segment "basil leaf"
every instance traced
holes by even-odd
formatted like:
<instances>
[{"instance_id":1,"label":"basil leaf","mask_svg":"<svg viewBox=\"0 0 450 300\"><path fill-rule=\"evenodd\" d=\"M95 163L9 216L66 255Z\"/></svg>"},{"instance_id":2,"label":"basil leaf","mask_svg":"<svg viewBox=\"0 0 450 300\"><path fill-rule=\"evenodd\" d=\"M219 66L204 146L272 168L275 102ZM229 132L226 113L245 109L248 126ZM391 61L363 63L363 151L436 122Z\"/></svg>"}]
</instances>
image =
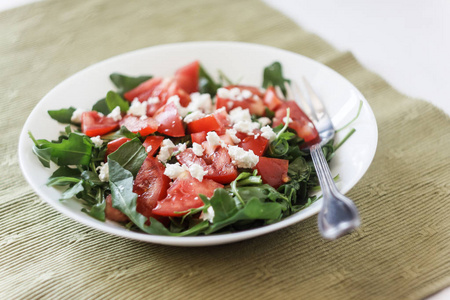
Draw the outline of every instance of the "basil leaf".
<instances>
[{"instance_id":1,"label":"basil leaf","mask_svg":"<svg viewBox=\"0 0 450 300\"><path fill-rule=\"evenodd\" d=\"M134 133L130 131L124 126L122 126L118 131L102 136L102 139L105 140L114 140L123 137L130 138L130 139L142 137L141 136L139 133Z\"/></svg>"},{"instance_id":2,"label":"basil leaf","mask_svg":"<svg viewBox=\"0 0 450 300\"><path fill-rule=\"evenodd\" d=\"M202 93L207 93L211 95L212 98L216 95L217 89L221 87L221 85L217 84L206 71L203 67L203 66L200 65L199 74L199 92Z\"/></svg>"},{"instance_id":3,"label":"basil leaf","mask_svg":"<svg viewBox=\"0 0 450 300\"><path fill-rule=\"evenodd\" d=\"M105 115L107 115L111 112L106 103L106 99L104 98L103 98L99 100L93 105L92 110L99 112Z\"/></svg>"},{"instance_id":4,"label":"basil leaf","mask_svg":"<svg viewBox=\"0 0 450 300\"><path fill-rule=\"evenodd\" d=\"M272 85L273 86L278 86L286 97L287 94L286 89L284 85L285 82L290 83L290 80L283 77L281 64L279 62L275 62L270 65L265 68L264 67L263 80L263 87L266 88Z\"/></svg>"},{"instance_id":5,"label":"basil leaf","mask_svg":"<svg viewBox=\"0 0 450 300\"><path fill-rule=\"evenodd\" d=\"M129 103L125 100L118 94L116 92L110 91L109 91L106 96L106 104L109 110L111 111L118 106L120 107L121 112L125 113L128 111L129 107Z\"/></svg>"},{"instance_id":6,"label":"basil leaf","mask_svg":"<svg viewBox=\"0 0 450 300\"><path fill-rule=\"evenodd\" d=\"M137 174L144 161L147 156L147 152L138 138L135 138L127 142L122 145L114 152L108 155L108 161L112 160L118 163L122 167L133 175L133 178Z\"/></svg>"},{"instance_id":7,"label":"basil leaf","mask_svg":"<svg viewBox=\"0 0 450 300\"><path fill-rule=\"evenodd\" d=\"M55 142L51 142L44 140L37 140L40 144L39 149L50 149L51 155L52 160L59 165L88 165L90 162L92 150L93 145L90 139L86 136L82 134L76 133L70 133L67 139L63 140L59 143Z\"/></svg>"},{"instance_id":8,"label":"basil leaf","mask_svg":"<svg viewBox=\"0 0 450 300\"><path fill-rule=\"evenodd\" d=\"M66 109L54 110L49 110L48 113L52 119L53 119L61 123L71 123L71 118L73 114L73 113L76 109L74 107L70 107Z\"/></svg>"},{"instance_id":9,"label":"basil leaf","mask_svg":"<svg viewBox=\"0 0 450 300\"><path fill-rule=\"evenodd\" d=\"M105 221L105 215L106 201L104 200L100 203L98 203L92 206L88 209L83 207L81 211L96 219L101 221Z\"/></svg>"},{"instance_id":10,"label":"basil leaf","mask_svg":"<svg viewBox=\"0 0 450 300\"><path fill-rule=\"evenodd\" d=\"M133 77L117 73L113 73L109 76L111 80L118 89L118 94L122 94L132 89L133 89L142 83L152 78L152 76L147 76L147 75L135 77Z\"/></svg>"}]
</instances>

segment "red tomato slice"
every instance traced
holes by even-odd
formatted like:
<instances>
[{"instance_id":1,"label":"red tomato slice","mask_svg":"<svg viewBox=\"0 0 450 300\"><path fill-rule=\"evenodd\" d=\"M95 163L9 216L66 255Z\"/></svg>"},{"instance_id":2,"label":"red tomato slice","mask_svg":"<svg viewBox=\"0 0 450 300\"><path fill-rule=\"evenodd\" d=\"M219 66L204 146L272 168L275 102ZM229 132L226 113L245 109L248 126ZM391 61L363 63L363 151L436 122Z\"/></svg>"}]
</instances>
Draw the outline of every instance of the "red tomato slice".
<instances>
[{"instance_id":1,"label":"red tomato slice","mask_svg":"<svg viewBox=\"0 0 450 300\"><path fill-rule=\"evenodd\" d=\"M219 132L220 134L225 132L226 128L230 123L228 117L228 113L224 110L218 111L212 114L191 122L187 124L188 132L195 133L205 131L205 132L214 131Z\"/></svg>"},{"instance_id":2,"label":"red tomato slice","mask_svg":"<svg viewBox=\"0 0 450 300\"><path fill-rule=\"evenodd\" d=\"M112 196L111 194L106 197L105 217L109 220L117 222L125 222L129 221L129 218L119 210L115 208L112 207Z\"/></svg>"},{"instance_id":3,"label":"red tomato slice","mask_svg":"<svg viewBox=\"0 0 450 300\"><path fill-rule=\"evenodd\" d=\"M131 139L124 137L122 137L109 142L108 141L107 148L105 155L105 160L108 155L114 152L122 145L127 142L131 140Z\"/></svg>"},{"instance_id":4,"label":"red tomato slice","mask_svg":"<svg viewBox=\"0 0 450 300\"><path fill-rule=\"evenodd\" d=\"M185 132L182 120L180 116L174 103L170 102L162 107L155 113L154 118L159 122L158 132L162 133L169 136L176 137L181 137L185 135Z\"/></svg>"},{"instance_id":5,"label":"red tomato slice","mask_svg":"<svg viewBox=\"0 0 450 300\"><path fill-rule=\"evenodd\" d=\"M287 160L273 158L269 158L261 156L257 165L256 166L257 171L261 177L263 182L268 184L275 188L277 188L283 184L289 181L289 178L287 174L288 171L289 161Z\"/></svg>"},{"instance_id":6,"label":"red tomato slice","mask_svg":"<svg viewBox=\"0 0 450 300\"><path fill-rule=\"evenodd\" d=\"M144 148L147 150L149 146L151 146L151 150L148 153L149 156L153 156L156 153L165 137L161 136L148 136L143 143Z\"/></svg>"},{"instance_id":7,"label":"red tomato slice","mask_svg":"<svg viewBox=\"0 0 450 300\"><path fill-rule=\"evenodd\" d=\"M138 97L139 101L142 102L148 100L148 99L153 91L163 80L163 78L159 77L154 77L140 84L140 85L133 89L125 93L124 94L124 98L130 102L134 100L134 98ZM145 98L146 94L148 94L149 95Z\"/></svg>"},{"instance_id":8,"label":"red tomato slice","mask_svg":"<svg viewBox=\"0 0 450 300\"><path fill-rule=\"evenodd\" d=\"M207 132L205 131L200 131L202 132L192 133L191 135L191 139L193 143L196 142L194 143L202 144L205 140L206 142Z\"/></svg>"},{"instance_id":9,"label":"red tomato slice","mask_svg":"<svg viewBox=\"0 0 450 300\"><path fill-rule=\"evenodd\" d=\"M170 180L164 173L165 169L161 162L152 156L147 156L136 177L133 187L133 192L138 194L136 209L138 212L147 217L154 217L152 211L156 206L158 201L164 199L167 195L167 190L169 187Z\"/></svg>"},{"instance_id":10,"label":"red tomato slice","mask_svg":"<svg viewBox=\"0 0 450 300\"><path fill-rule=\"evenodd\" d=\"M215 189L219 188L223 188L223 185L208 179L205 179L201 182L191 176L189 172L185 172L176 179L167 191L167 197L157 203L157 206L153 209L152 213L162 216L181 216L186 213L176 213L199 207L204 205L199 196L200 193L210 198L213 194Z\"/></svg>"},{"instance_id":11,"label":"red tomato slice","mask_svg":"<svg viewBox=\"0 0 450 300\"><path fill-rule=\"evenodd\" d=\"M241 107L244 109L249 109L250 113L261 116L265 113L265 107L263 102L261 99L262 95L257 87L237 85L231 85L232 86L223 87L230 90L233 88L239 88L241 91L246 90L250 91L253 94L249 97L245 98L241 101L234 100L221 98L217 96L216 99L216 109L224 107L228 112L237 107ZM255 100L254 95L258 96Z\"/></svg>"},{"instance_id":12,"label":"red tomato slice","mask_svg":"<svg viewBox=\"0 0 450 300\"><path fill-rule=\"evenodd\" d=\"M265 138L259 135L255 140L255 136L248 136L241 141L238 146L242 148L247 151L252 150L256 155L261 156L262 156L267 148L268 144L269 141Z\"/></svg>"},{"instance_id":13,"label":"red tomato slice","mask_svg":"<svg viewBox=\"0 0 450 300\"><path fill-rule=\"evenodd\" d=\"M125 126L128 130L134 133L139 133L142 135L140 136L145 136L155 132L158 128L159 124L156 120L150 117L148 117L145 119L131 115L125 115L120 122L120 126Z\"/></svg>"},{"instance_id":14,"label":"red tomato slice","mask_svg":"<svg viewBox=\"0 0 450 300\"><path fill-rule=\"evenodd\" d=\"M186 93L190 94L198 91L199 79L199 73L200 65L198 61L195 61L177 70L175 74L175 80L180 88L184 90Z\"/></svg>"},{"instance_id":15,"label":"red tomato slice","mask_svg":"<svg viewBox=\"0 0 450 300\"><path fill-rule=\"evenodd\" d=\"M281 124L284 124L283 119L286 116L287 108L290 108L290 118L294 121L289 123L289 127L295 130L298 136L304 139L307 144L311 145L320 141L319 135L313 123L294 101L285 101L276 111L273 120L273 128Z\"/></svg>"},{"instance_id":16,"label":"red tomato slice","mask_svg":"<svg viewBox=\"0 0 450 300\"><path fill-rule=\"evenodd\" d=\"M81 128L83 133L90 137L99 136L106 134L119 128L119 122L112 119L112 118L101 116L95 111L91 111L87 112L84 112L81 117Z\"/></svg>"},{"instance_id":17,"label":"red tomato slice","mask_svg":"<svg viewBox=\"0 0 450 300\"><path fill-rule=\"evenodd\" d=\"M266 91L266 92L264 96L264 102L265 104L270 110L275 111L283 102L277 95L275 90L273 86L270 86Z\"/></svg>"}]
</instances>

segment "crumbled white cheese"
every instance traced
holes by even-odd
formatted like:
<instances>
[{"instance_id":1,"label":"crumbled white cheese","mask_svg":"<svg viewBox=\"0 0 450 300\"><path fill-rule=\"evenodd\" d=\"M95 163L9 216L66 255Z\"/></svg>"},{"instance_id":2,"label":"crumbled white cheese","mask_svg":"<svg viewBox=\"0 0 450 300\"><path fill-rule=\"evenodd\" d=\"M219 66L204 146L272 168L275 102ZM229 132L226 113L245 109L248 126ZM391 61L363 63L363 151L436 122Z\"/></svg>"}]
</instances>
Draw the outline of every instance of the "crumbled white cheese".
<instances>
[{"instance_id":1,"label":"crumbled white cheese","mask_svg":"<svg viewBox=\"0 0 450 300\"><path fill-rule=\"evenodd\" d=\"M270 124L271 122L270 118L266 117L262 117L258 119L258 121L261 125L262 127Z\"/></svg>"},{"instance_id":2,"label":"crumbled white cheese","mask_svg":"<svg viewBox=\"0 0 450 300\"><path fill-rule=\"evenodd\" d=\"M174 103L177 109L179 115L182 117L186 116L188 114L189 110L188 108L181 106L180 101L180 99L178 95L173 95L175 96L171 96L167 101L167 103Z\"/></svg>"},{"instance_id":3,"label":"crumbled white cheese","mask_svg":"<svg viewBox=\"0 0 450 300\"><path fill-rule=\"evenodd\" d=\"M186 116L184 119L185 124L186 123L189 123L202 118L205 117L205 114L198 110L196 111L194 111Z\"/></svg>"},{"instance_id":4,"label":"crumbled white cheese","mask_svg":"<svg viewBox=\"0 0 450 300\"><path fill-rule=\"evenodd\" d=\"M149 97L146 102L150 105L152 104L156 104L161 102L160 101L159 97Z\"/></svg>"},{"instance_id":5,"label":"crumbled white cheese","mask_svg":"<svg viewBox=\"0 0 450 300\"><path fill-rule=\"evenodd\" d=\"M108 163L103 163L102 161L101 165L96 168L97 171L99 171L99 178L102 182L106 182L109 181L109 170Z\"/></svg>"},{"instance_id":6,"label":"crumbled white cheese","mask_svg":"<svg viewBox=\"0 0 450 300\"><path fill-rule=\"evenodd\" d=\"M237 146L229 146L228 148L228 152L232 160L233 164L240 168L253 168L259 161L259 156L255 155L253 151L251 150L247 151Z\"/></svg>"},{"instance_id":7,"label":"crumbled white cheese","mask_svg":"<svg viewBox=\"0 0 450 300\"><path fill-rule=\"evenodd\" d=\"M285 116L282 120L284 124L285 122L285 125L288 121L287 117ZM292 118L289 118L289 123L293 122Z\"/></svg>"},{"instance_id":8,"label":"crumbled white cheese","mask_svg":"<svg viewBox=\"0 0 450 300\"><path fill-rule=\"evenodd\" d=\"M195 178L201 182L203 181L203 178L208 172L203 169L203 167L198 164L195 163L188 167L190 173L193 178Z\"/></svg>"},{"instance_id":9,"label":"crumbled white cheese","mask_svg":"<svg viewBox=\"0 0 450 300\"><path fill-rule=\"evenodd\" d=\"M260 128L260 124L258 122L244 121L240 121L235 124L234 124L233 128L238 131L241 132L245 133L249 135L253 135L254 134L253 131Z\"/></svg>"},{"instance_id":10,"label":"crumbled white cheese","mask_svg":"<svg viewBox=\"0 0 450 300\"><path fill-rule=\"evenodd\" d=\"M77 123L77 124L81 123L81 116L85 110L78 108L73 112L73 113L71 117L71 122L73 123Z\"/></svg>"},{"instance_id":11,"label":"crumbled white cheese","mask_svg":"<svg viewBox=\"0 0 450 300\"><path fill-rule=\"evenodd\" d=\"M184 165L180 165L178 162L174 164L166 164L165 168L164 175L168 176L169 178L174 180L174 179L178 178L181 174L188 170L187 166L183 164Z\"/></svg>"},{"instance_id":12,"label":"crumbled white cheese","mask_svg":"<svg viewBox=\"0 0 450 300\"><path fill-rule=\"evenodd\" d=\"M190 97L191 101L188 106L188 110L194 112L199 110L205 113L212 113L213 109L212 101L211 98L210 94L207 93L201 94L197 92L195 93L190 94Z\"/></svg>"},{"instance_id":13,"label":"crumbled white cheese","mask_svg":"<svg viewBox=\"0 0 450 300\"><path fill-rule=\"evenodd\" d=\"M138 119L142 120L144 120L148 119L148 116L147 115L143 115Z\"/></svg>"},{"instance_id":14,"label":"crumbled white cheese","mask_svg":"<svg viewBox=\"0 0 450 300\"><path fill-rule=\"evenodd\" d=\"M229 99L230 97L230 93L228 89L224 88L219 88L216 93L216 95L220 98L225 99Z\"/></svg>"},{"instance_id":15,"label":"crumbled white cheese","mask_svg":"<svg viewBox=\"0 0 450 300\"><path fill-rule=\"evenodd\" d=\"M232 139L233 143L237 144L237 143L241 142L241 138L240 140L236 135L237 131L234 129L226 129L226 134Z\"/></svg>"},{"instance_id":16,"label":"crumbled white cheese","mask_svg":"<svg viewBox=\"0 0 450 300\"><path fill-rule=\"evenodd\" d=\"M207 220L211 223L212 223L214 218L215 214L214 210L212 206L209 206L207 210L207 211L202 213L201 218L203 220Z\"/></svg>"},{"instance_id":17,"label":"crumbled white cheese","mask_svg":"<svg viewBox=\"0 0 450 300\"><path fill-rule=\"evenodd\" d=\"M117 106L106 116L110 118L111 118L115 121L118 121L122 119L120 107L118 106Z\"/></svg>"},{"instance_id":18,"label":"crumbled white cheese","mask_svg":"<svg viewBox=\"0 0 450 300\"><path fill-rule=\"evenodd\" d=\"M204 151L203 147L199 144L195 142L193 142L192 149L193 149L193 153L197 156L202 156Z\"/></svg>"},{"instance_id":19,"label":"crumbled white cheese","mask_svg":"<svg viewBox=\"0 0 450 300\"><path fill-rule=\"evenodd\" d=\"M150 151L151 153L152 147L150 144L146 149L146 150L149 154Z\"/></svg>"},{"instance_id":20,"label":"crumbled white cheese","mask_svg":"<svg viewBox=\"0 0 450 300\"><path fill-rule=\"evenodd\" d=\"M247 121L251 122L251 116L249 110L250 109L243 109L240 107L236 107L236 108L230 111L229 114L230 121L234 124L239 122L242 121Z\"/></svg>"},{"instance_id":21,"label":"crumbled white cheese","mask_svg":"<svg viewBox=\"0 0 450 300\"><path fill-rule=\"evenodd\" d=\"M185 143L180 143L176 145L176 153L174 153L175 155L180 153L186 150L187 147Z\"/></svg>"},{"instance_id":22,"label":"crumbled white cheese","mask_svg":"<svg viewBox=\"0 0 450 300\"><path fill-rule=\"evenodd\" d=\"M276 139L276 134L270 126L267 125L262 128L261 127L261 132L262 132L261 136L267 139L271 142Z\"/></svg>"},{"instance_id":23,"label":"crumbled white cheese","mask_svg":"<svg viewBox=\"0 0 450 300\"><path fill-rule=\"evenodd\" d=\"M253 96L253 93L250 91L245 89L243 90L242 90L241 94L244 99L247 99Z\"/></svg>"},{"instance_id":24,"label":"crumbled white cheese","mask_svg":"<svg viewBox=\"0 0 450 300\"><path fill-rule=\"evenodd\" d=\"M131 104L127 112L129 114L137 116L142 116L146 115L147 109L147 102L145 102L145 101L141 103L139 100L135 99L134 99Z\"/></svg>"},{"instance_id":25,"label":"crumbled white cheese","mask_svg":"<svg viewBox=\"0 0 450 300\"><path fill-rule=\"evenodd\" d=\"M103 142L103 140L99 137L101 136L94 136L96 137L91 137L91 141L94 143L95 147L99 147L98 148L102 146Z\"/></svg>"},{"instance_id":26,"label":"crumbled white cheese","mask_svg":"<svg viewBox=\"0 0 450 300\"><path fill-rule=\"evenodd\" d=\"M207 133L207 137L206 138L209 143L212 147L223 144L220 138L215 131L211 131Z\"/></svg>"},{"instance_id":27,"label":"crumbled white cheese","mask_svg":"<svg viewBox=\"0 0 450 300\"><path fill-rule=\"evenodd\" d=\"M171 157L176 147L170 139L164 139L161 145L160 150L160 151L157 157L158 159L159 160L164 163Z\"/></svg>"}]
</instances>

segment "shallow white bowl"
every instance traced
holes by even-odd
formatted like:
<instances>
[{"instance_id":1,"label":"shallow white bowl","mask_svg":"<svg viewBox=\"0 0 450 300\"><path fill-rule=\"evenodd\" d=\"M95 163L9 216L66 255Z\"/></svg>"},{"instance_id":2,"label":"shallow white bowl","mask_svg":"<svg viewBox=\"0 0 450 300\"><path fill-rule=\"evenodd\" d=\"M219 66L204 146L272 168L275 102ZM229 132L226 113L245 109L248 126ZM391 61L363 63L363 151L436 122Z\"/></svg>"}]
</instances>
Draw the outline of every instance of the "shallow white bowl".
<instances>
[{"instance_id":1,"label":"shallow white bowl","mask_svg":"<svg viewBox=\"0 0 450 300\"><path fill-rule=\"evenodd\" d=\"M81 212L82 205L75 200L59 202L61 191L44 184L55 168L44 168L32 152L32 142L28 136L30 130L36 138L55 139L64 126L51 119L47 114L48 110L64 108L72 106L89 110L97 100L105 96L106 92L115 88L108 78L111 73L118 72L130 75L149 74L159 76L171 76L178 67L198 59L211 75L216 75L217 70L221 70L233 80L241 79L242 84L261 86L262 80L263 68L275 61L279 61L283 67L285 77L299 81L302 75L307 78L324 102L336 128L340 128L355 116L361 99L363 106L359 118L351 125L357 131L337 152L331 163L332 173L341 175L338 186L343 193L347 192L359 181L370 165L375 153L378 135L376 121L370 106L359 91L343 77L331 69L311 59L288 51L261 45L233 42L191 42L157 46L126 53L95 64L79 72L62 82L48 93L33 109L22 130L19 142L19 158L22 171L26 179L40 197L44 199L58 211L83 224L108 233L131 239L161 244L181 246L202 246L222 244L243 240L271 232L296 223L318 213L323 201L319 200L309 207L277 223L263 227L242 232L193 237L179 237L159 236L132 232L113 222L101 222ZM336 141L343 139L346 130L336 135Z\"/></svg>"}]
</instances>

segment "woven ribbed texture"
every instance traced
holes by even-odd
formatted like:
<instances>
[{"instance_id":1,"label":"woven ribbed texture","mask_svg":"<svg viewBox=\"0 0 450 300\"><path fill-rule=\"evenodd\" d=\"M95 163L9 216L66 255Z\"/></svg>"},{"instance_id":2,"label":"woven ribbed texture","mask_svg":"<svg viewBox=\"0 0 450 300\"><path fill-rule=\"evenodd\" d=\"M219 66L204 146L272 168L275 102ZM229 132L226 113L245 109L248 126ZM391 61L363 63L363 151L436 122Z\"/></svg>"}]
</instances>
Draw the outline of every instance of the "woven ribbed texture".
<instances>
[{"instance_id":1,"label":"woven ribbed texture","mask_svg":"<svg viewBox=\"0 0 450 300\"><path fill-rule=\"evenodd\" d=\"M285 17L255 0L235 1L127 1L117 0L67 1L58 0L41 2L0 14L0 92L1 106L0 173L0 299L22 298L65 299L89 298L178 299L420 299L450 284L450 185L450 122L448 116L431 105L399 94L382 79L360 66L351 54L338 52L318 37L302 30ZM315 217L283 230L244 242L207 248L177 248L143 243L111 236L79 224L58 213L37 197L21 176L17 158L17 140L22 126L34 106L51 88L70 75L100 60L132 50L158 44L194 40L236 40L271 45L297 52L327 64L350 80L367 98L375 113L379 127L379 143L376 156L368 172L349 194L359 206L363 224L360 230L333 242L324 241L319 237Z\"/></svg>"}]
</instances>

